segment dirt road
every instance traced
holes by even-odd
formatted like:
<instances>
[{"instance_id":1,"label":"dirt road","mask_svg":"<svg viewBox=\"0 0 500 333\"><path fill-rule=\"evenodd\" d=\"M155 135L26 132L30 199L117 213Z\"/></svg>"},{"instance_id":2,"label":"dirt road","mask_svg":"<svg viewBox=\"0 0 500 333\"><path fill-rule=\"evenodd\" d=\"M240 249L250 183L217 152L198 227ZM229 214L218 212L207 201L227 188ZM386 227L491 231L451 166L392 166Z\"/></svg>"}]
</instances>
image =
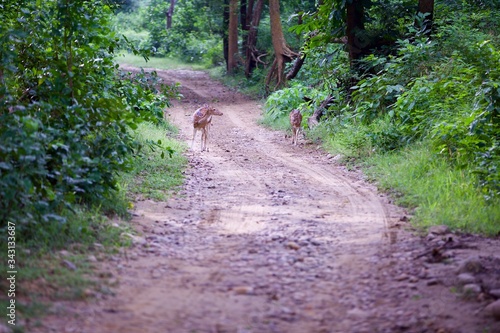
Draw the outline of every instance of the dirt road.
<instances>
[{"instance_id":1,"label":"dirt road","mask_svg":"<svg viewBox=\"0 0 500 333\"><path fill-rule=\"evenodd\" d=\"M168 82L180 82L184 98L168 110L170 120L180 128L180 138L190 144L192 132L190 121L193 111L205 102L216 107L225 114L213 119L208 152L201 152L199 132L193 149L187 152L190 162L182 192L168 202L137 201L133 222L141 236L135 237L133 247L102 266L119 281L115 297L103 297L83 303L60 306L64 319L47 318L43 332L83 332L218 333L415 332L500 332L500 325L481 310L493 299L485 289L500 288L490 276L500 262L497 242L473 249L460 245L466 240L473 243L476 238L454 235L445 230L436 230L425 239L410 235L406 212L390 204L390 200L365 181L360 173L346 171L315 146L300 138L300 146L293 146L283 133L268 130L258 125L261 110L259 104L211 80L202 72L174 70L157 72ZM482 290L467 299L460 294L456 271L462 261L480 252L481 271L470 273ZM455 246L447 247L446 239ZM426 251L438 248L437 253Z\"/></svg>"}]
</instances>

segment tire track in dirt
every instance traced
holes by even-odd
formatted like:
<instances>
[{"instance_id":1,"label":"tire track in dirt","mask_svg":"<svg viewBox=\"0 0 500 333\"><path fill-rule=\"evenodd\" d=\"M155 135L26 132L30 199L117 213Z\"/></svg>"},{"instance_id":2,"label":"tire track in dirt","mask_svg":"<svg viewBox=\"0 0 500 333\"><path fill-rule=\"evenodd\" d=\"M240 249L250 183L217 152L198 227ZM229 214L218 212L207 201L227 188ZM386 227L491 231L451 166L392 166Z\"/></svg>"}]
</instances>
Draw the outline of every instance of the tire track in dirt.
<instances>
[{"instance_id":1,"label":"tire track in dirt","mask_svg":"<svg viewBox=\"0 0 500 333\"><path fill-rule=\"evenodd\" d=\"M256 124L260 113L256 103L244 101L234 105L232 99L234 95L231 91L223 90L222 94L217 95L217 105L225 115L221 118L214 118L215 126L213 140L219 147L218 153L233 152L246 156L243 163L239 162L238 167L240 171L251 175L250 179L256 187L251 193L264 193L262 184L266 184L266 180L274 176L272 174L255 172L262 164L275 169L278 174L280 169L287 169L293 181L302 180L302 189L320 186L328 196L325 201L324 206L348 200L347 211L343 207L335 213L339 220L353 224L358 219L360 231L366 228L364 237L357 237L358 242L372 235L381 239L387 225L387 219L385 210L373 188L362 187L358 184L358 189L353 187L340 169L334 167L330 164L322 165L311 159L307 160L299 154L304 152L294 148L276 132L264 133L263 129ZM213 86L208 87L209 91L204 90L204 85L188 84L184 88L191 90L187 95L193 94L199 97L193 99L205 102L213 101ZM188 133L191 123L183 121L190 117L178 118L172 120L183 127L184 132ZM189 108L180 107L188 116L193 108L192 104L188 102ZM260 162L255 166L249 161L250 157ZM306 150L305 154L311 154L310 148ZM212 160L212 154L204 157ZM246 187L245 183L240 183L241 187ZM241 193L235 194L241 199ZM230 97L226 97L224 92L228 93ZM317 201L322 201L322 195ZM174 108L170 113L176 112Z\"/></svg>"},{"instance_id":2,"label":"tire track in dirt","mask_svg":"<svg viewBox=\"0 0 500 333\"><path fill-rule=\"evenodd\" d=\"M225 289L249 288L254 299L262 296L277 301L265 311L257 310L248 304L233 315L233 319L211 322L206 317L196 329L202 331L217 330L217 325L224 322L230 331L239 329L246 324L257 332L312 332L320 329L322 320L327 321L324 314L316 317L303 310L292 309L289 304L302 303L316 311L328 303L327 310L345 313L345 306L322 295L326 289L342 295L342 290L356 282L356 276L366 271L382 243L388 217L377 194L369 187L357 189L342 175L343 171L329 163L326 158L310 147L293 148L281 133L265 130L256 124L261 112L256 104L241 97L235 101L235 93L228 89L196 82L183 82L185 100L169 110L171 121L180 127L185 141L190 142L190 116L199 104L212 101L224 113L224 117L214 117L209 154L198 152L199 136L190 155L192 160L210 164L210 187L219 195L202 194L201 224L209 225L217 233L228 236L242 235L248 238L229 252L225 243L209 250L207 257L213 257L250 266L250 273L261 272L254 277L260 277L266 282L261 287L249 278L238 283L238 270L230 275L223 284ZM301 299L302 294L295 295L294 290L302 290L305 286L316 291L316 295L309 295L309 303ZM237 254L255 250L261 255L251 260ZM246 313L254 313L258 320L248 318L242 322L236 319ZM271 243L270 254L260 253L255 248L265 248L267 243ZM305 249L305 254L312 254L307 258L288 253ZM337 277L340 283L331 283L326 277ZM288 287L281 287L283 279L288 280ZM266 319L271 322L270 326L262 326ZM317 251L322 251L324 258L319 259ZM297 316L303 320L291 324ZM225 310L227 319L231 311ZM293 264L296 268L285 267ZM201 171L196 166L194 172ZM328 249L334 243L334 249Z\"/></svg>"}]
</instances>

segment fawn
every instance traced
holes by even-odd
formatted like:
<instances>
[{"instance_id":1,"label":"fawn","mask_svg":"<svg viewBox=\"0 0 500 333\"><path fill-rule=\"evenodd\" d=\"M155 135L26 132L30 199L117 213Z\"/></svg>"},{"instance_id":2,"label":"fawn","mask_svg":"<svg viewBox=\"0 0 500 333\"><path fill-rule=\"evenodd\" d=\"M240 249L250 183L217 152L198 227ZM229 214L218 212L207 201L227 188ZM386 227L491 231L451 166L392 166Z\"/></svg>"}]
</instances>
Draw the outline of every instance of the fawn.
<instances>
[{"instance_id":1,"label":"fawn","mask_svg":"<svg viewBox=\"0 0 500 333\"><path fill-rule=\"evenodd\" d=\"M301 111L297 109L293 109L295 110L292 110L289 117L290 117L290 122L292 129L293 134L292 137L292 143L297 146L298 136L301 128L302 116Z\"/></svg>"},{"instance_id":2,"label":"fawn","mask_svg":"<svg viewBox=\"0 0 500 333\"><path fill-rule=\"evenodd\" d=\"M221 116L224 114L216 109L205 104L205 105L201 107L194 112L192 117L193 127L193 137L191 147L192 148L193 146L197 130L201 130L202 134L201 141L202 139L201 147L201 151L208 150L207 141L208 143L208 138L209 128L211 124L213 114L214 115Z\"/></svg>"}]
</instances>

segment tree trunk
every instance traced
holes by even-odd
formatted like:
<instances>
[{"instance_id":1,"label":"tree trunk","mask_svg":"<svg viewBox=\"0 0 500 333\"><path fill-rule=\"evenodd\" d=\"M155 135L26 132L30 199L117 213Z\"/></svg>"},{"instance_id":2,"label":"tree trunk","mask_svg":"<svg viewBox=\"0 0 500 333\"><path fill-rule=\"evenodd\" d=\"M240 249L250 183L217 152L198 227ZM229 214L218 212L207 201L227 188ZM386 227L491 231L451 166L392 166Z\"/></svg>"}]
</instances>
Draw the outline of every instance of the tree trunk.
<instances>
[{"instance_id":1,"label":"tree trunk","mask_svg":"<svg viewBox=\"0 0 500 333\"><path fill-rule=\"evenodd\" d=\"M269 90L270 83L274 80L276 81L275 89L283 86L286 82L286 78L284 75L284 71L285 63L290 61L294 57L298 55L290 50L286 43L283 32L281 22L279 0L269 0L270 19L272 42L275 54L275 59L271 70L268 74L266 80L266 90Z\"/></svg>"},{"instance_id":2,"label":"tree trunk","mask_svg":"<svg viewBox=\"0 0 500 333\"><path fill-rule=\"evenodd\" d=\"M364 9L361 0L352 0L346 4L347 12L347 41L350 63L352 68L354 68L357 60L361 57L366 46L362 44L357 35L358 31L364 30Z\"/></svg>"},{"instance_id":3,"label":"tree trunk","mask_svg":"<svg viewBox=\"0 0 500 333\"><path fill-rule=\"evenodd\" d=\"M246 15L245 14L246 19L245 21L246 25L243 29L249 31L253 20L254 4L255 1L253 0L247 0L247 4L246 9L247 10Z\"/></svg>"},{"instance_id":4,"label":"tree trunk","mask_svg":"<svg viewBox=\"0 0 500 333\"><path fill-rule=\"evenodd\" d=\"M228 39L228 53L227 70L228 74L232 74L237 66L238 50L238 0L230 0L229 7L229 16Z\"/></svg>"},{"instance_id":5,"label":"tree trunk","mask_svg":"<svg viewBox=\"0 0 500 333\"><path fill-rule=\"evenodd\" d=\"M229 0L224 0L223 5L223 25L222 29L223 39L223 50L224 58L226 62L226 71L228 68L228 40L229 20Z\"/></svg>"},{"instance_id":6,"label":"tree trunk","mask_svg":"<svg viewBox=\"0 0 500 333\"><path fill-rule=\"evenodd\" d=\"M166 18L166 28L167 30L171 28L172 24L172 19L174 11L176 0L170 0L170 5L169 9L165 12Z\"/></svg>"},{"instance_id":7,"label":"tree trunk","mask_svg":"<svg viewBox=\"0 0 500 333\"><path fill-rule=\"evenodd\" d=\"M427 35L429 36L432 32L433 20L434 4L434 0L419 0L418 8L418 12L424 14L428 14L425 18L423 23L423 27L426 34Z\"/></svg>"},{"instance_id":8,"label":"tree trunk","mask_svg":"<svg viewBox=\"0 0 500 333\"><path fill-rule=\"evenodd\" d=\"M241 29L244 31L248 30L247 15L247 0L240 0L240 21Z\"/></svg>"},{"instance_id":9,"label":"tree trunk","mask_svg":"<svg viewBox=\"0 0 500 333\"><path fill-rule=\"evenodd\" d=\"M306 55L306 54L301 53L295 60L295 61L292 68L288 74L286 75L286 79L289 80L290 80L296 77L296 76L300 70L305 61Z\"/></svg>"},{"instance_id":10,"label":"tree trunk","mask_svg":"<svg viewBox=\"0 0 500 333\"><path fill-rule=\"evenodd\" d=\"M246 52L247 44L246 46L248 31L250 26L249 23L250 18L248 16L249 11L247 5L248 7L248 0L240 0L240 23L242 34L241 38L242 42L241 52L242 54L246 53Z\"/></svg>"},{"instance_id":11,"label":"tree trunk","mask_svg":"<svg viewBox=\"0 0 500 333\"><path fill-rule=\"evenodd\" d=\"M246 77L250 77L252 70L256 67L257 61L257 52L256 48L258 29L260 22L263 5L263 0L257 0L254 8L248 8L250 15L247 15L247 18L251 16L251 23L247 37L246 43L245 58L245 73ZM253 6L253 0L250 0L248 4Z\"/></svg>"}]
</instances>

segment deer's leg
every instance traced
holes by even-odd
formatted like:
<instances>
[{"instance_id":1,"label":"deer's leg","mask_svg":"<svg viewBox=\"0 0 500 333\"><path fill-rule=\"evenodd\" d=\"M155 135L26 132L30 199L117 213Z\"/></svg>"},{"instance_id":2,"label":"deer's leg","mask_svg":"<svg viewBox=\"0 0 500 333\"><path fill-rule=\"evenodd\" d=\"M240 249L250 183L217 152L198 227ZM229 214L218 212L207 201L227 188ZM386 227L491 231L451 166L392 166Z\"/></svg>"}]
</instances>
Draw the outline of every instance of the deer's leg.
<instances>
[{"instance_id":1,"label":"deer's leg","mask_svg":"<svg viewBox=\"0 0 500 333\"><path fill-rule=\"evenodd\" d=\"M209 151L208 147L209 137L209 132L211 124L212 123L208 123L205 129L205 150L208 151Z\"/></svg>"},{"instance_id":2,"label":"deer's leg","mask_svg":"<svg viewBox=\"0 0 500 333\"><path fill-rule=\"evenodd\" d=\"M194 142L197 130L196 128L193 128L193 136L192 140L191 149L193 149Z\"/></svg>"},{"instance_id":3,"label":"deer's leg","mask_svg":"<svg viewBox=\"0 0 500 333\"><path fill-rule=\"evenodd\" d=\"M209 151L208 147L209 135L210 129L212 124L211 123L212 118L210 117L207 122L205 127L204 128L205 137L204 142L205 151Z\"/></svg>"},{"instance_id":4,"label":"deer's leg","mask_svg":"<svg viewBox=\"0 0 500 333\"><path fill-rule=\"evenodd\" d=\"M201 151L205 151L206 147L206 141L207 137L206 128L207 127L202 128L202 132L201 147Z\"/></svg>"}]
</instances>

